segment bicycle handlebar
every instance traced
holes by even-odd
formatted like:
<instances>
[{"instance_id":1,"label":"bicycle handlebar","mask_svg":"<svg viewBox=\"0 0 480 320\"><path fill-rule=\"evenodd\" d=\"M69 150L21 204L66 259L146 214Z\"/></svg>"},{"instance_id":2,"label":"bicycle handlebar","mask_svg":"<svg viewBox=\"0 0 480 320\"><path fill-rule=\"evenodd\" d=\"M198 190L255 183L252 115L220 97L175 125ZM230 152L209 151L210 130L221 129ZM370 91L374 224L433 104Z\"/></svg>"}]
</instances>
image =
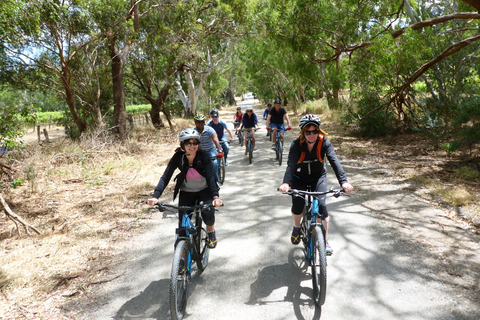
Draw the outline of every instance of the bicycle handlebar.
<instances>
[{"instance_id":1,"label":"bicycle handlebar","mask_svg":"<svg viewBox=\"0 0 480 320\"><path fill-rule=\"evenodd\" d=\"M341 196L348 196L345 192L343 188L339 189L331 189L327 191L323 192L311 191L307 191L294 189L290 189L290 190L286 192L282 192L282 194L286 194L294 196L309 195L315 196L319 196L328 194L332 193L333 197L337 198Z\"/></svg>"},{"instance_id":2,"label":"bicycle handlebar","mask_svg":"<svg viewBox=\"0 0 480 320\"><path fill-rule=\"evenodd\" d=\"M156 204L156 207L160 210L158 211L164 212L168 206L168 208L172 208L181 211L186 211L198 209L201 209L201 211L207 210L208 209L215 208L213 205L205 204L202 203L198 205L190 206L178 206L162 203L161 204L160 202Z\"/></svg>"}]
</instances>

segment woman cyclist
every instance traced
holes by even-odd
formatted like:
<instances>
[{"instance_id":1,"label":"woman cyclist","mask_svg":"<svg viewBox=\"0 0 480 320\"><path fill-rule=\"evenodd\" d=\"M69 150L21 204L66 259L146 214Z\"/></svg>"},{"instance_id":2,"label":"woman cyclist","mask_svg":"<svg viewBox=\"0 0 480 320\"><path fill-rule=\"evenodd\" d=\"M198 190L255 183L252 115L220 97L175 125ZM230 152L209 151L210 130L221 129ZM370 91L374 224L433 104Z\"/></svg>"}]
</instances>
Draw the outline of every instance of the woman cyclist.
<instances>
[{"instance_id":1,"label":"woman cyclist","mask_svg":"<svg viewBox=\"0 0 480 320\"><path fill-rule=\"evenodd\" d=\"M219 192L217 184L215 180L214 170L210 155L205 151L199 148L200 140L200 135L195 129L185 129L180 133L179 138L180 146L176 149L154 191L153 197L148 199L147 203L152 206L159 202L158 198L161 196L176 169L180 169L180 173L175 177L176 182L173 199L179 194L178 206L192 206L201 201L205 204L212 204L216 207L221 206L223 202L219 197ZM215 221L214 211L213 207L209 212L202 212L202 217L207 227L207 232L209 236L209 248L215 248L217 244L214 225ZM179 226L181 222L181 217L179 217Z\"/></svg>"},{"instance_id":2,"label":"woman cyclist","mask_svg":"<svg viewBox=\"0 0 480 320\"><path fill-rule=\"evenodd\" d=\"M307 185L311 185L312 191L322 192L327 191L327 181L326 172L323 159L327 158L336 175L338 181L346 193L353 191L353 187L348 181L342 167L331 143L326 137L327 133L320 128L321 122L317 115L309 114L301 118L299 125L300 129L300 137L292 142L290 149L287 164L287 168L283 179L283 183L279 188L279 192L285 192L290 189L307 190ZM300 241L300 225L304 203L304 199L297 197L292 197L292 208L291 208L294 226L291 237L291 243L297 245ZM326 207L325 196L319 198L319 212L325 219L325 234L327 254L332 255L333 251L327 241L329 221L327 208Z\"/></svg>"},{"instance_id":3,"label":"woman cyclist","mask_svg":"<svg viewBox=\"0 0 480 320\"><path fill-rule=\"evenodd\" d=\"M254 128L257 127L259 128L258 122L258 118L254 112L253 107L249 106L247 108L242 120L241 125L239 129L245 128L244 135L244 143L246 148L245 151L245 155L249 154L248 153L247 146L247 140L248 132L250 132L252 138L253 150L256 151L257 149L255 146L255 134L254 136L255 131Z\"/></svg>"},{"instance_id":4,"label":"woman cyclist","mask_svg":"<svg viewBox=\"0 0 480 320\"><path fill-rule=\"evenodd\" d=\"M236 113L234 114L233 121L234 127L236 131L235 130L235 135L239 134L238 133L238 128L240 125L243 118L243 114L241 110L241 107L238 106L236 109Z\"/></svg>"}]
</instances>

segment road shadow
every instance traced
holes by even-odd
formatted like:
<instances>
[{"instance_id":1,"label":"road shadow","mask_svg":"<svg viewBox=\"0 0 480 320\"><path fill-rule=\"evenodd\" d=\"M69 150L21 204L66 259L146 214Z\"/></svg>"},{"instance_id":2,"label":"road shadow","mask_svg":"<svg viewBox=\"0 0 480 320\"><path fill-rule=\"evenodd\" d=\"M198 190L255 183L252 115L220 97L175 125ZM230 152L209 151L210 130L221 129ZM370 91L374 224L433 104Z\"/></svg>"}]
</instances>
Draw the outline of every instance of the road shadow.
<instances>
[{"instance_id":1,"label":"road shadow","mask_svg":"<svg viewBox=\"0 0 480 320\"><path fill-rule=\"evenodd\" d=\"M295 317L299 320L311 320L320 319L321 315L321 307L318 307L313 300L313 289L310 280L312 279L310 271L308 267L303 248L297 247L290 251L288 258L288 263L277 265L268 266L260 270L256 279L250 286L250 295L249 300L245 303L248 305L262 305L280 302L291 302L293 306ZM268 299L272 292L283 287L287 287L287 293L283 300L277 301ZM306 283L311 284L306 287Z\"/></svg>"},{"instance_id":2,"label":"road shadow","mask_svg":"<svg viewBox=\"0 0 480 320\"><path fill-rule=\"evenodd\" d=\"M170 279L164 279L152 282L138 295L124 303L112 319L118 320L139 319L155 319L159 320L170 319L170 307L169 303L170 299L169 293L170 289ZM196 286L204 284L204 279L201 278L199 274L193 274L191 282L188 287L188 293L189 297L194 294ZM185 313L185 318L188 318L188 313Z\"/></svg>"}]
</instances>

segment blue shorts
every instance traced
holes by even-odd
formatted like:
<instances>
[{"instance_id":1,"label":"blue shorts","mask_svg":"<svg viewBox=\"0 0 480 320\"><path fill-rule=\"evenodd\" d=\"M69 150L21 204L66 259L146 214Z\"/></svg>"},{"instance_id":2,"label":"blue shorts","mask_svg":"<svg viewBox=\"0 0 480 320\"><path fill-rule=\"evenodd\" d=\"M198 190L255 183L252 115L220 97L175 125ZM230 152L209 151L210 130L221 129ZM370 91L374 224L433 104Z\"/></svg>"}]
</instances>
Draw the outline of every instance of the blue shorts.
<instances>
[{"instance_id":1,"label":"blue shorts","mask_svg":"<svg viewBox=\"0 0 480 320\"><path fill-rule=\"evenodd\" d=\"M282 124L270 123L270 127L273 131L274 128L277 128L277 130L283 133L285 132L285 128L284 124Z\"/></svg>"}]
</instances>

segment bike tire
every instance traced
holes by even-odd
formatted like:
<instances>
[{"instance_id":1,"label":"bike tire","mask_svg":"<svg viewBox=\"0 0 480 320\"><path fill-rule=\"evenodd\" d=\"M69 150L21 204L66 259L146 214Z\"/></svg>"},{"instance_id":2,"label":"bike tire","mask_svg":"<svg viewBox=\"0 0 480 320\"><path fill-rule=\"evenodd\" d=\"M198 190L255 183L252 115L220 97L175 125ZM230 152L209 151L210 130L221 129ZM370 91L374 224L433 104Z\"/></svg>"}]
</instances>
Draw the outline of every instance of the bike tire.
<instances>
[{"instance_id":1,"label":"bike tire","mask_svg":"<svg viewBox=\"0 0 480 320\"><path fill-rule=\"evenodd\" d=\"M197 226L197 233L199 234L199 238L196 239L197 243L196 242L198 255L197 260L196 262L199 273L203 272L206 268L208 264L210 250L209 245L209 238L207 232L205 228L198 228Z\"/></svg>"},{"instance_id":2,"label":"bike tire","mask_svg":"<svg viewBox=\"0 0 480 320\"><path fill-rule=\"evenodd\" d=\"M223 157L221 158L219 158L218 173L219 184L223 184L225 179L225 158Z\"/></svg>"},{"instance_id":3,"label":"bike tire","mask_svg":"<svg viewBox=\"0 0 480 320\"><path fill-rule=\"evenodd\" d=\"M170 311L172 319L177 320L182 320L185 313L187 303L188 293L189 271L187 268L188 264L187 259L189 255L189 246L187 240L180 240L175 249L171 272L170 287ZM184 270L182 274L179 274L179 269L182 258L184 261Z\"/></svg>"},{"instance_id":4,"label":"bike tire","mask_svg":"<svg viewBox=\"0 0 480 320\"><path fill-rule=\"evenodd\" d=\"M317 226L313 229L312 234L312 252L311 267L313 287L314 296L314 300L317 305L321 307L325 303L326 295L327 276L326 273L326 254L324 237L321 228Z\"/></svg>"},{"instance_id":5,"label":"bike tire","mask_svg":"<svg viewBox=\"0 0 480 320\"><path fill-rule=\"evenodd\" d=\"M283 152L283 143L281 142L279 142L278 155L279 166L283 165L282 164Z\"/></svg>"},{"instance_id":6,"label":"bike tire","mask_svg":"<svg viewBox=\"0 0 480 320\"><path fill-rule=\"evenodd\" d=\"M249 164L251 164L253 160L253 145L251 141L250 140L249 151Z\"/></svg>"},{"instance_id":7,"label":"bike tire","mask_svg":"<svg viewBox=\"0 0 480 320\"><path fill-rule=\"evenodd\" d=\"M243 143L243 139L244 137L243 138L243 133L244 132L240 131L238 133L239 144L242 145Z\"/></svg>"}]
</instances>

